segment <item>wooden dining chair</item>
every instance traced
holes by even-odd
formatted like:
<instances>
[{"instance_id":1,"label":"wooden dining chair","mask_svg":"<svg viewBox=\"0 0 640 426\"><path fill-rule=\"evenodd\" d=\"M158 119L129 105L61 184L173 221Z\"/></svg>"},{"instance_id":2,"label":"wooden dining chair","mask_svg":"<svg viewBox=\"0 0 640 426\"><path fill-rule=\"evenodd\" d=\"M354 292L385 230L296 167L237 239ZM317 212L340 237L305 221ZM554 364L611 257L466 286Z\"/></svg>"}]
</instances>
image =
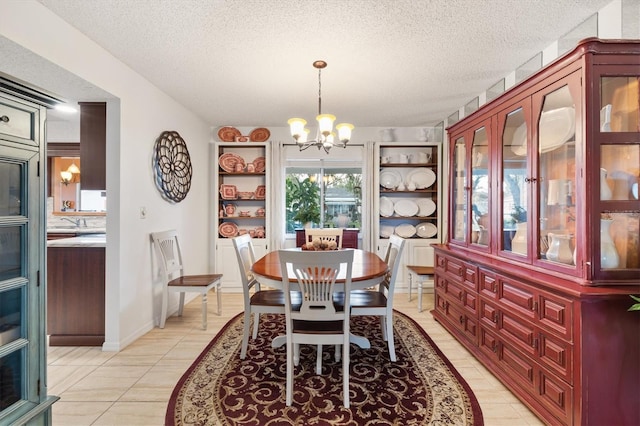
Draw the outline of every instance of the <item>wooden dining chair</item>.
<instances>
[{"instance_id":1,"label":"wooden dining chair","mask_svg":"<svg viewBox=\"0 0 640 426\"><path fill-rule=\"evenodd\" d=\"M349 349L350 328L349 321L349 294L351 287L352 267L354 254L352 250L340 251L298 251L280 250L279 254L283 276L283 288L285 296L286 337L287 355L286 378L286 406L292 405L294 366L299 364L299 344L308 344L317 345L316 373L321 369L322 359L322 344L342 345L343 393L343 406L349 408L349 364L350 360ZM345 296L344 305L336 307L333 300L335 282L342 265L346 265L344 286ZM289 292L295 287L300 289L302 296L300 308L295 308Z\"/></svg>"},{"instance_id":2,"label":"wooden dining chair","mask_svg":"<svg viewBox=\"0 0 640 426\"><path fill-rule=\"evenodd\" d=\"M185 292L196 292L201 294L202 302L202 326L206 331L207 325L207 300L209 291L215 289L217 296L217 314L221 316L221 284L222 274L185 275L182 256L176 230L169 230L150 234L155 248L164 278L164 287L162 297L162 309L160 319L160 328L164 328L167 317L168 302L169 292L176 292L180 294L178 316L182 316L184 305Z\"/></svg>"},{"instance_id":3,"label":"wooden dining chair","mask_svg":"<svg viewBox=\"0 0 640 426\"><path fill-rule=\"evenodd\" d=\"M284 314L285 305L284 294L283 290L269 289L263 290L250 269L255 261L255 253L252 241L252 237L248 234L243 234L232 239L235 250L241 277L242 283L244 303L244 320L243 335L240 358L245 359L247 351L249 339L251 318L253 315L253 329L252 338L256 339L259 328L260 314L267 313ZM292 303L300 305L300 298L299 291L292 296Z\"/></svg>"},{"instance_id":4,"label":"wooden dining chair","mask_svg":"<svg viewBox=\"0 0 640 426\"><path fill-rule=\"evenodd\" d=\"M379 316L383 339L388 342L389 357L392 362L396 362L396 357L393 332L393 299L397 277L399 270L400 261L406 240L394 234L389 237L389 242L385 256L385 261L388 265L389 269L383 281L379 284L375 290L357 290L351 292L351 316L364 315L370 315Z\"/></svg>"},{"instance_id":5,"label":"wooden dining chair","mask_svg":"<svg viewBox=\"0 0 640 426\"><path fill-rule=\"evenodd\" d=\"M343 232L343 228L305 228L305 243L313 242L315 239L319 239L322 243L326 243L330 241L336 242L338 249L342 248Z\"/></svg>"}]
</instances>

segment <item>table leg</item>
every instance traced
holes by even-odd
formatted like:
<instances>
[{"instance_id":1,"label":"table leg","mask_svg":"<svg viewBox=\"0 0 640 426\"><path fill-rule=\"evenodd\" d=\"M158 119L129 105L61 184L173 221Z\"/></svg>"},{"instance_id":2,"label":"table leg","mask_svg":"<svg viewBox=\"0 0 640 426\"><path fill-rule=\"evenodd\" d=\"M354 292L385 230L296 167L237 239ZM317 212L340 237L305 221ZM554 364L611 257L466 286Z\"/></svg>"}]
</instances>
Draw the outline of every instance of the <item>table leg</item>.
<instances>
[{"instance_id":1,"label":"table leg","mask_svg":"<svg viewBox=\"0 0 640 426\"><path fill-rule=\"evenodd\" d=\"M408 291L408 301L411 302L412 298L412 285L413 273L411 272L409 272L409 276Z\"/></svg>"},{"instance_id":2,"label":"table leg","mask_svg":"<svg viewBox=\"0 0 640 426\"><path fill-rule=\"evenodd\" d=\"M350 342L355 344L361 348L366 349L370 349L370 343L368 339L362 336L359 336L352 334L350 336ZM272 345L271 343L272 348L277 348L282 346L286 344L286 335L281 335L276 337L272 341Z\"/></svg>"}]
</instances>

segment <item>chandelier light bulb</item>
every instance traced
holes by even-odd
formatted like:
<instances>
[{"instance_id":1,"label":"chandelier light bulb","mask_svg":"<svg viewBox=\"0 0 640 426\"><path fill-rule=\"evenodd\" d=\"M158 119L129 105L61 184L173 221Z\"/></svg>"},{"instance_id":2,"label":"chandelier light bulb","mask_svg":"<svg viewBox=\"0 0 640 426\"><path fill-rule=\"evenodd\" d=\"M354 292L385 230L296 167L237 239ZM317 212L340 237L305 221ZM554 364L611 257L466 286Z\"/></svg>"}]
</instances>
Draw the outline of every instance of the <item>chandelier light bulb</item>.
<instances>
[{"instance_id":1,"label":"chandelier light bulb","mask_svg":"<svg viewBox=\"0 0 640 426\"><path fill-rule=\"evenodd\" d=\"M307 123L306 120L299 118L292 118L288 120L291 134L301 151L313 146L324 149L327 154L333 146L340 146L345 148L351 137L351 132L354 128L353 124L346 123L342 123L336 126L338 133L338 141L335 140L336 136L333 132L333 124L337 118L331 114L322 114L321 79L321 70L328 66L324 60L314 61L313 65L318 71L318 115L315 117L318 122L318 128L315 140L308 140L308 136L309 130L304 127Z\"/></svg>"}]
</instances>

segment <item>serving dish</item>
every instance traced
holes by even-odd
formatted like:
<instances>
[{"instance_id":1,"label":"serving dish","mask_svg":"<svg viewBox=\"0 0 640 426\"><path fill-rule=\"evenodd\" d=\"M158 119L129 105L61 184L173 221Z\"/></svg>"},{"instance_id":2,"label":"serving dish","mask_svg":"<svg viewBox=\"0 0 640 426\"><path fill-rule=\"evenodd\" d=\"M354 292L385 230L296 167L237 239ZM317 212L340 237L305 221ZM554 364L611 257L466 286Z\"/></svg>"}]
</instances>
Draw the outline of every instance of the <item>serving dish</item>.
<instances>
[{"instance_id":1,"label":"serving dish","mask_svg":"<svg viewBox=\"0 0 640 426\"><path fill-rule=\"evenodd\" d=\"M401 175L398 172L390 170L385 170L380 173L380 185L387 189L395 189L402 181Z\"/></svg>"},{"instance_id":2,"label":"serving dish","mask_svg":"<svg viewBox=\"0 0 640 426\"><path fill-rule=\"evenodd\" d=\"M236 236L238 233L238 227L235 223L231 222L223 222L219 227L219 234L223 237L229 238L232 237Z\"/></svg>"},{"instance_id":3,"label":"serving dish","mask_svg":"<svg viewBox=\"0 0 640 426\"><path fill-rule=\"evenodd\" d=\"M405 199L399 200L395 202L394 207L394 211L400 216L409 217L414 216L418 213L419 209L418 205L412 200Z\"/></svg>"},{"instance_id":4,"label":"serving dish","mask_svg":"<svg viewBox=\"0 0 640 426\"><path fill-rule=\"evenodd\" d=\"M249 139L254 142L263 142L268 140L270 136L270 131L266 128L257 128L253 130L252 130L249 135Z\"/></svg>"},{"instance_id":5,"label":"serving dish","mask_svg":"<svg viewBox=\"0 0 640 426\"><path fill-rule=\"evenodd\" d=\"M418 224L416 227L416 233L419 237L424 238L429 238L435 236L437 233L437 227L432 223L426 222L425 222Z\"/></svg>"},{"instance_id":6,"label":"serving dish","mask_svg":"<svg viewBox=\"0 0 640 426\"><path fill-rule=\"evenodd\" d=\"M243 171L246 166L245 160L237 154L233 153L223 153L219 158L219 166L225 171L230 173L236 171L236 164L241 164Z\"/></svg>"},{"instance_id":7,"label":"serving dish","mask_svg":"<svg viewBox=\"0 0 640 426\"><path fill-rule=\"evenodd\" d=\"M546 153L555 150L571 139L575 133L575 109L572 107L563 107L543 112L540 117L539 124L539 153ZM522 123L515 131L511 148L514 153L519 156L526 156L527 152L527 131L526 123Z\"/></svg>"},{"instance_id":8,"label":"serving dish","mask_svg":"<svg viewBox=\"0 0 640 426\"><path fill-rule=\"evenodd\" d=\"M259 157L253 160L253 164L255 168L255 172L261 173L265 171L265 164L266 160L265 157Z\"/></svg>"},{"instance_id":9,"label":"serving dish","mask_svg":"<svg viewBox=\"0 0 640 426\"><path fill-rule=\"evenodd\" d=\"M395 227L395 234L403 238L409 238L413 237L416 233L416 229L413 225L404 223L406 224L402 224Z\"/></svg>"},{"instance_id":10,"label":"serving dish","mask_svg":"<svg viewBox=\"0 0 640 426\"><path fill-rule=\"evenodd\" d=\"M256 188L255 193L255 198L259 200L264 200L266 196L266 186L264 185L260 185Z\"/></svg>"},{"instance_id":11,"label":"serving dish","mask_svg":"<svg viewBox=\"0 0 640 426\"><path fill-rule=\"evenodd\" d=\"M435 212L437 207L435 202L431 199L420 199L415 202L418 206L419 210L418 215L421 216L425 216L423 217L429 216Z\"/></svg>"},{"instance_id":12,"label":"serving dish","mask_svg":"<svg viewBox=\"0 0 640 426\"><path fill-rule=\"evenodd\" d=\"M218 131L218 136L221 141L226 142L231 142L235 141L235 138L238 137L242 136L241 132L237 129L233 127L229 126L223 126L225 127L221 127Z\"/></svg>"},{"instance_id":13,"label":"serving dish","mask_svg":"<svg viewBox=\"0 0 640 426\"><path fill-rule=\"evenodd\" d=\"M407 184L412 183L415 185L416 189L426 189L433 185L437 179L435 172L428 168L417 168L408 172L405 180Z\"/></svg>"},{"instance_id":14,"label":"serving dish","mask_svg":"<svg viewBox=\"0 0 640 426\"><path fill-rule=\"evenodd\" d=\"M238 198L244 200L248 200L253 198L254 196L254 192L244 191L238 191L237 194Z\"/></svg>"},{"instance_id":15,"label":"serving dish","mask_svg":"<svg viewBox=\"0 0 640 426\"><path fill-rule=\"evenodd\" d=\"M237 189L235 185L223 184L220 186L220 190L221 198L225 200L236 200L237 198Z\"/></svg>"},{"instance_id":16,"label":"serving dish","mask_svg":"<svg viewBox=\"0 0 640 426\"><path fill-rule=\"evenodd\" d=\"M393 202L390 198L382 196L384 197L380 197L380 204L379 211L381 216L385 217L389 217L393 215L394 211L394 204Z\"/></svg>"},{"instance_id":17,"label":"serving dish","mask_svg":"<svg viewBox=\"0 0 640 426\"><path fill-rule=\"evenodd\" d=\"M395 231L395 227L390 225L382 225L380 228L380 237L385 238L389 238Z\"/></svg>"}]
</instances>

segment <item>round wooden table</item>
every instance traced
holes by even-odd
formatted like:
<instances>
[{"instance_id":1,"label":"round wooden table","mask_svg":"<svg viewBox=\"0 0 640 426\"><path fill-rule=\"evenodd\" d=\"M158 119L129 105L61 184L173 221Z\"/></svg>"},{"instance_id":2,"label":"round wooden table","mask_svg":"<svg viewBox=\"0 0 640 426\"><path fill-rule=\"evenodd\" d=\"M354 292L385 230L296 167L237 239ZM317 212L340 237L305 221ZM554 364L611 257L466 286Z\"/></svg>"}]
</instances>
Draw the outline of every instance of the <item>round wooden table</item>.
<instances>
[{"instance_id":1,"label":"round wooden table","mask_svg":"<svg viewBox=\"0 0 640 426\"><path fill-rule=\"evenodd\" d=\"M384 278L388 270L388 265L375 253L359 249L344 249L354 251L354 257L352 269L352 290L363 289L373 286L381 282ZM275 288L282 289L282 274L279 255L279 251L271 251L255 262L251 269L259 283ZM370 344L367 338L351 334L350 341L362 348L369 348ZM279 347L286 343L286 336L277 336L272 342L272 347ZM338 275L336 283L337 291L342 291L340 284L345 279L343 270ZM287 250L294 250L299 251L302 249L296 248Z\"/></svg>"},{"instance_id":2,"label":"round wooden table","mask_svg":"<svg viewBox=\"0 0 640 426\"><path fill-rule=\"evenodd\" d=\"M383 279L388 270L388 265L375 253L359 249L344 249L354 251L354 259L352 269L352 290L368 288L377 284ZM251 269L260 283L275 288L282 289L282 274L278 250L267 253L267 254L255 262ZM342 270L338 276L336 284L344 282L344 273ZM287 250L293 250L300 251L299 247Z\"/></svg>"}]
</instances>

